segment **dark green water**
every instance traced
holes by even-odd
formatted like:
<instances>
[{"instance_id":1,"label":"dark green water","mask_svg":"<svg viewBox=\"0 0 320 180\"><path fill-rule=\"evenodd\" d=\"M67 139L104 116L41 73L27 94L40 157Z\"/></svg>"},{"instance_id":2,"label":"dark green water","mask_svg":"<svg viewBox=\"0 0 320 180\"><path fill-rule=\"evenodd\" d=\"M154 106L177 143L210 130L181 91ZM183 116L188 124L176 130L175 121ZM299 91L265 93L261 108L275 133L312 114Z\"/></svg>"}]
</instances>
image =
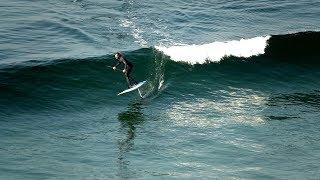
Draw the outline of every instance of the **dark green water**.
<instances>
[{"instance_id":1,"label":"dark green water","mask_svg":"<svg viewBox=\"0 0 320 180\"><path fill-rule=\"evenodd\" d=\"M160 2L140 1L54 1L45 2L39 1L6 1L1 3L0 34L0 179L319 179L320 158L319 131L320 89L319 36L319 1L303 1L295 3L287 1L223 2L211 1L164 1ZM107 67L115 64L113 53L120 49L134 65L133 75L138 81L146 79L149 83L141 90L147 97L142 100L135 91L119 97L115 94L127 88L122 74Z\"/></svg>"}]
</instances>

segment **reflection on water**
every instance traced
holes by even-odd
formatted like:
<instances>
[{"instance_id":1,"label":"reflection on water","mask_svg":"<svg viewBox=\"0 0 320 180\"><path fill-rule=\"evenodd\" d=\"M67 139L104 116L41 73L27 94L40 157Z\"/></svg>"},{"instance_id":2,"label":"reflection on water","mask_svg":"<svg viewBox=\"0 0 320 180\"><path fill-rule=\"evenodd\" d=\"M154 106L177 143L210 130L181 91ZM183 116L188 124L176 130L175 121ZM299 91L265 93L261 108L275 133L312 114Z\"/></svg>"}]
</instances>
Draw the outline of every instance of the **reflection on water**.
<instances>
[{"instance_id":1,"label":"reflection on water","mask_svg":"<svg viewBox=\"0 0 320 180\"><path fill-rule=\"evenodd\" d=\"M118 119L121 124L120 132L124 134L126 136L124 136L118 140L118 150L119 148L118 157L118 163L119 169L118 176L122 178L127 178L131 177L135 173L130 170L130 162L127 158L128 153L133 149L134 145L134 139L136 135L136 126L144 122L144 117L142 112L141 112L143 108L141 102L136 102L129 105L127 109L127 110L118 114Z\"/></svg>"},{"instance_id":2,"label":"reflection on water","mask_svg":"<svg viewBox=\"0 0 320 180\"><path fill-rule=\"evenodd\" d=\"M247 124L256 125L260 124L264 122L261 112L264 110L267 100L266 96L263 92L250 89L229 87L229 89L225 90L219 90L215 92L209 92L213 95L208 94L206 97L196 98L192 97L184 101L178 101L172 103L171 108L166 109L169 117L175 123L180 126L184 126L191 127L189 126L204 127L219 127L232 124L244 123Z\"/></svg>"}]
</instances>

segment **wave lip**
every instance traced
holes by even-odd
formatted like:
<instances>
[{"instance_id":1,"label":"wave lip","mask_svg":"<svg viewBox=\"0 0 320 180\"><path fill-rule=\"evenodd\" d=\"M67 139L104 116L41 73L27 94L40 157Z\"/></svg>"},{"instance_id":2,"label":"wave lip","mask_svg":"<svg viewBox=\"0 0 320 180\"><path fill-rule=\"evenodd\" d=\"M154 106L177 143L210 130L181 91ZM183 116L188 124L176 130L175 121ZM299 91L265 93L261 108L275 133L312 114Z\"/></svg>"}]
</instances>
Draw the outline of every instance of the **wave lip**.
<instances>
[{"instance_id":1,"label":"wave lip","mask_svg":"<svg viewBox=\"0 0 320 180\"><path fill-rule=\"evenodd\" d=\"M234 40L233 41L219 42L215 42L207 44L199 45L195 45L173 46L169 47L159 46L154 47L160 51L169 56L174 61L186 62L190 64L202 64L208 62L206 61L216 62L220 61L222 58L230 56L241 57L245 57L245 58L257 55L264 54L264 51L267 45L267 41L269 40L270 36L266 36L262 37L257 37L249 39L242 39L238 41Z\"/></svg>"},{"instance_id":2,"label":"wave lip","mask_svg":"<svg viewBox=\"0 0 320 180\"><path fill-rule=\"evenodd\" d=\"M268 40L268 44L265 50L265 56L279 58L288 58L311 57L319 57L320 53L320 44L319 46L320 40L320 32L314 31L307 31L303 32L300 32L292 34L278 35L272 35L272 37Z\"/></svg>"}]
</instances>

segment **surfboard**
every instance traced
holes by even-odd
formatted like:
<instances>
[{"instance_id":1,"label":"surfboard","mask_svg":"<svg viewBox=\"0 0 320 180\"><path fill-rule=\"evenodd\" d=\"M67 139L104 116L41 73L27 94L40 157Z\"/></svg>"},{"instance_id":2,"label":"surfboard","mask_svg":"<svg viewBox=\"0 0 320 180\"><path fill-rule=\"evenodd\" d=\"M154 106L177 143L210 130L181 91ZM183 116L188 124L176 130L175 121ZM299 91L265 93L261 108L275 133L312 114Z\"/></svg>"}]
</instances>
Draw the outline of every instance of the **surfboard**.
<instances>
[{"instance_id":1,"label":"surfboard","mask_svg":"<svg viewBox=\"0 0 320 180\"><path fill-rule=\"evenodd\" d=\"M140 90L137 88L139 88L144 85L147 81L146 80L141 82L140 82L137 84L128 89L125 90L117 94L117 95L121 95L127 93L138 89L139 93L139 94L142 98Z\"/></svg>"}]
</instances>

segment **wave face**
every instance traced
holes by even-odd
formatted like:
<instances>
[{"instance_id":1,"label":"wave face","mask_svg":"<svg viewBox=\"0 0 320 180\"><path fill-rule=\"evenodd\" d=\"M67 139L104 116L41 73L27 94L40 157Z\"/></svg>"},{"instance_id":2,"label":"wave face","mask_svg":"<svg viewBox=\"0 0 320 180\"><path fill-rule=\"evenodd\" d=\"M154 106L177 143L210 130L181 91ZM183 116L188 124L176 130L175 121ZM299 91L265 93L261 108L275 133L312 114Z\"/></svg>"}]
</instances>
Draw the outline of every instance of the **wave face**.
<instances>
[{"instance_id":1,"label":"wave face","mask_svg":"<svg viewBox=\"0 0 320 180\"><path fill-rule=\"evenodd\" d=\"M138 81L146 80L149 82L143 92L152 98L157 96L167 87L172 83L185 83L196 82L204 78L206 82L211 82L219 86L224 85L226 81L232 84L236 84L266 81L267 82L283 82L285 78L279 78L279 73L288 76L284 72L288 73L292 76L304 75L296 69L292 67L292 64L314 65L318 63L319 55L318 48L319 36L319 32L302 32L294 34L268 36L236 41L218 42L202 45L174 46L167 48L163 47L149 48L145 48L134 51L125 52L126 56L135 65L133 75ZM51 105L56 106L63 101L65 97L74 96L86 98L85 94L91 91L91 97L98 97L105 93L108 94L106 100L126 88L127 86L121 73L116 73L106 67L113 66L115 62L112 54L103 56L83 59L63 59L44 62L32 61L14 65L2 66L0 70L0 105L3 110L8 108L10 104L17 105L17 102L38 102L44 106L37 106L51 109ZM199 66L190 67L188 64L198 64ZM254 88L260 88L265 86L259 83L259 86ZM82 101L82 98L76 98L76 101ZM28 107L33 103L28 103L24 108ZM187 73L190 79L184 78ZM87 101L87 103L96 101L93 98L92 101ZM217 63L211 63L207 64L208 61ZM315 71L305 72L308 74ZM312 75L311 79L317 78ZM239 76L244 78L238 80ZM179 88L171 90L174 92Z\"/></svg>"},{"instance_id":2,"label":"wave face","mask_svg":"<svg viewBox=\"0 0 320 180\"><path fill-rule=\"evenodd\" d=\"M217 42L203 45L199 45L147 48L125 52L126 56L135 65L133 75L138 81L146 80L149 82L143 91L151 98L156 97L167 87L172 83L183 83L197 82L203 78L208 82L214 82L218 86L224 85L226 81L232 84L236 84L266 81L267 82L283 82L285 78L279 78L279 70L290 74L290 76L303 75L290 66L299 63L314 65L314 60L319 59L318 44L319 32L304 32L295 34L266 36L237 41ZM106 93L106 100L126 88L127 86L121 73L116 73L106 67L116 64L112 54L98 57L82 59L64 59L45 62L33 61L16 65L4 66L0 69L0 96L2 109L7 109L12 102L22 102L35 100L44 103L41 107L51 108L51 105L57 106L61 100L70 95L87 98L83 95L91 91L91 97L98 97ZM198 64L199 66L190 67L188 64ZM260 88L264 86L258 82L259 86L254 88ZM282 64L284 58L288 64ZM82 98L76 98L76 101L82 101ZM95 102L94 98L86 102ZM187 73L190 79L184 78ZM32 102L23 107L25 108L32 104ZM211 63L207 64L207 62L220 62L218 63ZM172 89L174 93L178 89ZM239 76L244 78L238 80ZM218 49L220 53L215 53ZM317 78L312 76L311 79Z\"/></svg>"},{"instance_id":3,"label":"wave face","mask_svg":"<svg viewBox=\"0 0 320 180\"><path fill-rule=\"evenodd\" d=\"M105 56L82 59L61 59L45 62L34 62L24 63L17 65L7 66L0 69L0 108L3 114L6 110L25 111L32 111L38 109L44 110L65 109L66 105L73 109L84 108L83 104L79 102L85 101L88 107L100 106L101 104L108 104L113 97L119 92L127 88L127 84L121 72L115 71L108 67L116 64L115 57L111 54ZM161 85L163 78L164 65L161 58L153 61L149 59L155 59L154 49L141 49L136 51L128 52L126 54L135 65L133 76L137 81L148 80L148 85L143 88L144 94L155 95L161 90ZM100 103L96 102L98 97Z\"/></svg>"},{"instance_id":4,"label":"wave face","mask_svg":"<svg viewBox=\"0 0 320 180\"><path fill-rule=\"evenodd\" d=\"M155 48L167 55L173 60L176 61L185 62L191 64L202 64L208 62L218 62L225 58L230 56L237 57L250 58L248 57L263 55L269 57L282 58L319 56L319 52L320 32L313 32L302 32L293 34L279 35L274 35L261 37L257 37L249 39L245 39L222 42L215 42L207 44L199 45L187 45L166 47L162 46L158 46Z\"/></svg>"}]
</instances>

